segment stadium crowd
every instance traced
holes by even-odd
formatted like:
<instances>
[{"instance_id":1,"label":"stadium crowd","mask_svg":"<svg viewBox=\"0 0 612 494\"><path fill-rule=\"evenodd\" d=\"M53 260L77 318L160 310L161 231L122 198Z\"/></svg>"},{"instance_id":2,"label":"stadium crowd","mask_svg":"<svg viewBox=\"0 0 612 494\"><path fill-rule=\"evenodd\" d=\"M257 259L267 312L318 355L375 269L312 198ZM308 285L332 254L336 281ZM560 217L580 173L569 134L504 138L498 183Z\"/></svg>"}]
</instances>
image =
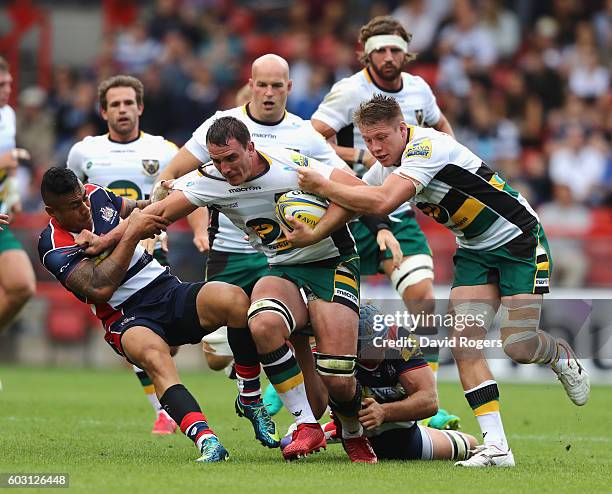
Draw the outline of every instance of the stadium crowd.
<instances>
[{"instance_id":1,"label":"stadium crowd","mask_svg":"<svg viewBox=\"0 0 612 494\"><path fill-rule=\"evenodd\" d=\"M541 211L543 224L576 237L590 229L592 208L604 209L612 204L612 121L609 65L612 61L612 1L547 0L538 2L492 0L304 1L158 0L154 3L133 1L135 15L132 21L105 31L97 56L88 67L54 66L50 91L35 87L19 88L17 143L32 152L32 162L19 167L24 211L41 211L40 178L50 163L65 163L70 146L84 137L106 131L96 106L96 87L100 80L117 73L136 74L145 84L145 111L141 123L143 131L161 135L181 146L190 137L195 125L220 109L233 107L236 92L248 80L251 61L266 52L278 53L289 61L293 85L287 109L308 120L333 83L359 69L356 40L359 26L375 15L392 14L414 35L410 47L418 56L409 69L428 81L458 138L514 184ZM561 247L573 255L581 251L569 239ZM578 281L583 277L579 268L574 273Z\"/></svg>"}]
</instances>

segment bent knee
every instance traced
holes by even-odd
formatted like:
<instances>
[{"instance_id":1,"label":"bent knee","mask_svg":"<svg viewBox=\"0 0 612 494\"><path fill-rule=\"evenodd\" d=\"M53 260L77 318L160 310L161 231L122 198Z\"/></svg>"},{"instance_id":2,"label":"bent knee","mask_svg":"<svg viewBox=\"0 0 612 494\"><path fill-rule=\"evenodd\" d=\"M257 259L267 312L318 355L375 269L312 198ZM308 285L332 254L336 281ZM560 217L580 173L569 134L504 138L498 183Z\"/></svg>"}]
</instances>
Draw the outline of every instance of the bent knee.
<instances>
[{"instance_id":1,"label":"bent knee","mask_svg":"<svg viewBox=\"0 0 612 494\"><path fill-rule=\"evenodd\" d=\"M35 282L30 280L17 279L4 286L6 297L10 299L13 304L21 303L22 304L28 301L35 293Z\"/></svg>"},{"instance_id":2,"label":"bent knee","mask_svg":"<svg viewBox=\"0 0 612 494\"><path fill-rule=\"evenodd\" d=\"M279 334L287 336L289 335L285 324L280 315L272 313L261 313L249 319L248 326L252 336L255 341L266 339L270 339Z\"/></svg>"},{"instance_id":3,"label":"bent knee","mask_svg":"<svg viewBox=\"0 0 612 494\"><path fill-rule=\"evenodd\" d=\"M167 348L163 348L156 345L150 345L142 349L139 353L139 363L142 368L148 372L160 374L164 372L168 368L173 366L173 362L170 353Z\"/></svg>"}]
</instances>

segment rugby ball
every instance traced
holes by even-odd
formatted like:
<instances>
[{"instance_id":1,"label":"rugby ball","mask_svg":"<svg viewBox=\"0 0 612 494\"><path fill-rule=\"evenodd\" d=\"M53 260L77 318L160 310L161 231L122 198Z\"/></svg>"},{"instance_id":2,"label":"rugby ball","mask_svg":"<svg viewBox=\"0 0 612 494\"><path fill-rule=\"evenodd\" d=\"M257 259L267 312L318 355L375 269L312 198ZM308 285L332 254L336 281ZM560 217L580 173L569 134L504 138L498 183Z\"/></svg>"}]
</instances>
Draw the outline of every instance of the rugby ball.
<instances>
[{"instance_id":1,"label":"rugby ball","mask_svg":"<svg viewBox=\"0 0 612 494\"><path fill-rule=\"evenodd\" d=\"M293 190L285 193L279 197L276 203L276 215L279 222L289 230L293 230L290 224L286 219L287 216L292 216L297 220L312 228L314 228L320 219L325 213L329 205L328 201L316 195L299 190Z\"/></svg>"}]
</instances>

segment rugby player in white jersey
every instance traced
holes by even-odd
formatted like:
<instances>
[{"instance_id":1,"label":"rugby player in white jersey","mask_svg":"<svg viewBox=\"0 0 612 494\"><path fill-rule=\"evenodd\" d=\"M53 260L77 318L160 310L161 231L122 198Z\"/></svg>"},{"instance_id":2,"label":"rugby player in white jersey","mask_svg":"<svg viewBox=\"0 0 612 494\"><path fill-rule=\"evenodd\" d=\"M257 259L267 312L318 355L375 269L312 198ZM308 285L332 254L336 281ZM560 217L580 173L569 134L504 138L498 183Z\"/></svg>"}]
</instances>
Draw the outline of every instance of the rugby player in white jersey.
<instances>
[{"instance_id":1,"label":"rugby player in white jersey","mask_svg":"<svg viewBox=\"0 0 612 494\"><path fill-rule=\"evenodd\" d=\"M538 329L543 294L549 292L549 280L552 263L545 235L537 215L524 198L479 158L447 134L405 124L400 106L392 97L378 95L361 104L354 117L369 150L378 160L364 177L365 185L349 187L308 169L298 169L300 188L319 194L352 211L374 214L386 214L408 200L456 235L458 247L454 257L455 271L450 298L451 313L476 323L460 331L456 324L455 335L480 340L499 309L501 337L505 354L519 364L535 363L551 366L572 402L580 407L588 400L590 388L588 375L568 343ZM472 457L456 464L465 467L514 466L514 459L506 439L499 409L499 391L482 351L464 344L452 349L466 396L483 433L484 445L478 448ZM305 245L326 235L325 229L318 235L315 227ZM302 245L295 233L286 235L294 244Z\"/></svg>"},{"instance_id":2,"label":"rugby player in white jersey","mask_svg":"<svg viewBox=\"0 0 612 494\"><path fill-rule=\"evenodd\" d=\"M103 186L119 196L136 201L146 199L161 170L167 165L177 152L177 146L160 136L150 135L140 130L139 119L144 109L143 103L144 87L139 79L127 75L116 75L102 81L98 87L98 97L101 114L108 126L108 134L86 137L71 148L68 157L67 165L83 183L93 183ZM156 420L152 430L153 434L169 434L176 431L177 425L163 409L157 398L151 379L143 370L134 365L134 370L156 414ZM161 264L167 266L166 247L154 239L143 240L143 246L149 250ZM165 234L162 238L165 244Z\"/></svg>"},{"instance_id":3,"label":"rugby player in white jersey","mask_svg":"<svg viewBox=\"0 0 612 494\"><path fill-rule=\"evenodd\" d=\"M17 315L25 304L35 292L36 284L35 277L31 263L21 244L6 226L0 233L0 331L6 328ZM15 140L16 126L15 112L8 103L10 98L12 78L8 64L4 58L0 57L0 214L10 215L20 209L19 199L13 177L17 168L19 159L29 159L29 154L26 149L17 148Z\"/></svg>"},{"instance_id":4,"label":"rugby player in white jersey","mask_svg":"<svg viewBox=\"0 0 612 494\"><path fill-rule=\"evenodd\" d=\"M328 176L341 173L340 180L357 181L356 177L293 151L278 147L255 148L246 125L232 116L227 116L216 119L207 131L206 142L212 161L178 180L169 196L144 210L173 221L190 213L200 205L218 209L248 236L251 244L268 256L269 270L253 287L249 317L250 335L228 328L228 336L237 365L244 370L240 394L250 393L259 386L260 361L268 378L298 425L291 442L283 451L285 459L294 459L325 447L323 433L313 414L306 395L302 373L287 342L292 332L311 322L317 343L316 366L329 394L330 406L342 424L342 440L350 459L355 462L375 463L376 459L358 418L361 402L361 390L354 376L356 352L359 293L359 266L353 240L345 223L351 215L332 203L318 225L318 232L328 231L320 241L308 247L295 249L287 240L276 218L275 207L278 196L297 187L297 168L313 167ZM120 239L124 227L120 226L102 238L83 231L78 240L91 253L104 251ZM308 293L308 305L304 302L300 288ZM309 227L293 222L295 229L303 230Z\"/></svg>"},{"instance_id":5,"label":"rugby player in white jersey","mask_svg":"<svg viewBox=\"0 0 612 494\"><path fill-rule=\"evenodd\" d=\"M308 122L286 111L286 101L292 85L287 61L275 54L265 54L252 63L252 75L249 81L250 96L245 104L223 111L219 111L195 130L192 137L160 175L160 179L178 178L197 168L199 164L208 162L210 158L206 143L206 133L213 122L222 116L232 116L245 123L251 134L251 138L256 146L279 146L291 149L336 168L346 167L345 163L337 156L333 149ZM217 280L239 285L250 295L255 283L269 271L266 256L256 251L244 237L244 233L236 227L219 211L212 210L210 217L210 249L206 269L206 280ZM233 358L228 344L226 331L222 329L204 338L204 347L209 366L219 369L225 367ZM194 230L194 242L200 246L208 242L200 237L206 230L208 221L206 208L201 208L190 215L190 222ZM310 365L308 340L296 334L292 339L303 371L308 372L304 367ZM393 249L393 236L386 230L380 234L377 249ZM266 393L267 404L272 414L278 411L279 405L269 387ZM316 407L315 417L324 412Z\"/></svg>"},{"instance_id":6,"label":"rugby player in white jersey","mask_svg":"<svg viewBox=\"0 0 612 494\"><path fill-rule=\"evenodd\" d=\"M359 55L364 68L357 73L336 83L312 116L312 126L325 137L337 142L334 146L339 156L349 163L370 166L376 161L369 152L357 127L353 125L352 117L359 104L380 93L393 96L401 106L405 121L409 124L432 127L452 135L452 128L438 106L430 87L423 79L401 70L416 57L408 48L412 35L406 31L399 21L386 15L374 18L361 28L359 38L364 50ZM390 214L390 221L384 224L393 234L401 246L403 258L399 268L395 268L389 251L380 251L371 227L363 220L351 223L351 228L361 260L361 275L371 275L384 271L407 308L414 314L432 315L435 305L433 286L434 275L432 253L409 205L404 204ZM459 428L459 418L441 409L429 422L432 427L445 428ZM423 352L435 375L438 368L439 348L433 344ZM434 338L438 328L424 325L415 328L417 334Z\"/></svg>"},{"instance_id":7,"label":"rugby player in white jersey","mask_svg":"<svg viewBox=\"0 0 612 494\"><path fill-rule=\"evenodd\" d=\"M167 271L139 242L141 238L158 233L169 224L162 218L135 210L150 201L137 201L117 196L105 188L92 184L83 185L70 169L53 167L42 176L41 193L51 220L39 237L38 249L41 262L61 284L83 302L91 305L93 311L103 324L107 343L120 355L144 368L152 378L156 392L167 413L179 424L182 432L195 443L201 455L197 461L214 462L227 460L228 454L210 427L196 400L181 382L171 354L171 347L186 344L199 344L203 336L223 325L240 327L248 333L246 314L250 298L238 287L223 283L183 283ZM102 235L117 227L122 218L129 218L122 223L127 228L120 244L96 258L87 257L75 241L76 233L86 228Z\"/></svg>"}]
</instances>

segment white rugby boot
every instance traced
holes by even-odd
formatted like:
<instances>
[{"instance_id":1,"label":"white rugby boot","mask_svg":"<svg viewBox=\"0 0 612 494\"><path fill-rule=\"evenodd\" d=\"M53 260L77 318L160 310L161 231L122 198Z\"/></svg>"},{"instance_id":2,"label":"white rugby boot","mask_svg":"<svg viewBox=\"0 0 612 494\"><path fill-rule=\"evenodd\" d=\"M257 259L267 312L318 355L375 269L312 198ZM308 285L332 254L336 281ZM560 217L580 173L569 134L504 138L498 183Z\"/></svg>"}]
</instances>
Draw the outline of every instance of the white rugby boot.
<instances>
[{"instance_id":1,"label":"white rugby boot","mask_svg":"<svg viewBox=\"0 0 612 494\"><path fill-rule=\"evenodd\" d=\"M455 466L474 468L497 467L514 467L515 463L513 455L511 450L504 451L495 445L480 445L473 450L471 456L466 460L456 462Z\"/></svg>"},{"instance_id":2,"label":"white rugby boot","mask_svg":"<svg viewBox=\"0 0 612 494\"><path fill-rule=\"evenodd\" d=\"M566 341L562 339L557 339L557 345L566 352L566 356L560 357L554 362L551 365L552 370L556 373L557 377L562 384L568 396L572 402L578 406L582 406L588 401L590 390L590 381L589 376L574 352Z\"/></svg>"}]
</instances>

